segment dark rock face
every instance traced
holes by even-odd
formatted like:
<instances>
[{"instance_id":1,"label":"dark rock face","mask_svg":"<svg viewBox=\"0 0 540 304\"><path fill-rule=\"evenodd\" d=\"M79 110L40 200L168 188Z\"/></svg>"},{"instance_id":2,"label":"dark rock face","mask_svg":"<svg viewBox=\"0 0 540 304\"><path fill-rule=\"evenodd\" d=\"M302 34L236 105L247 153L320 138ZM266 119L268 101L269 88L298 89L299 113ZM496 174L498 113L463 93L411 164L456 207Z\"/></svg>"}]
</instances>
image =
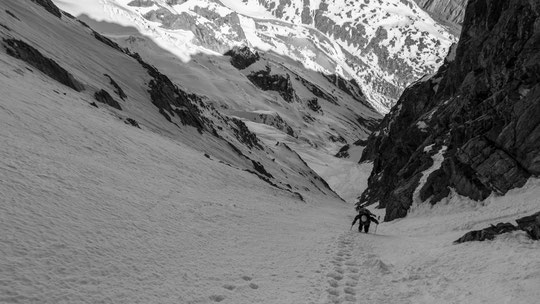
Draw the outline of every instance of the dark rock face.
<instances>
[{"instance_id":1,"label":"dark rock face","mask_svg":"<svg viewBox=\"0 0 540 304\"><path fill-rule=\"evenodd\" d=\"M9 10L5 10L6 13L15 19L19 21L21 21L17 16L10 11Z\"/></svg>"},{"instance_id":2,"label":"dark rock face","mask_svg":"<svg viewBox=\"0 0 540 304\"><path fill-rule=\"evenodd\" d=\"M267 177L268 178L273 178L273 176L269 173L266 170L263 165L259 162L252 160L252 163L255 170L259 173Z\"/></svg>"},{"instance_id":3,"label":"dark rock face","mask_svg":"<svg viewBox=\"0 0 540 304\"><path fill-rule=\"evenodd\" d=\"M92 31L93 34L96 39L101 42L123 53L127 53L127 50L124 49L120 47L117 43L106 37L102 35L95 31Z\"/></svg>"},{"instance_id":4,"label":"dark rock face","mask_svg":"<svg viewBox=\"0 0 540 304\"><path fill-rule=\"evenodd\" d=\"M102 89L94 94L94 98L98 101L102 103L106 104L119 110L123 110L122 109L120 105L117 101L112 98L108 92Z\"/></svg>"},{"instance_id":5,"label":"dark rock face","mask_svg":"<svg viewBox=\"0 0 540 304\"><path fill-rule=\"evenodd\" d=\"M260 57L258 52L252 52L250 48L246 46L242 47L235 47L231 50L227 51L224 55L227 56L231 56L231 64L238 69L242 70L246 68L257 61Z\"/></svg>"},{"instance_id":6,"label":"dark rock face","mask_svg":"<svg viewBox=\"0 0 540 304\"><path fill-rule=\"evenodd\" d=\"M509 223L500 223L481 230L470 231L460 238L453 243L461 243L471 241L476 241L493 240L495 236L501 234L518 230L523 230L528 234L531 239L536 240L540 240L540 212L535 213L535 214L518 219L516 219L518 226L515 226Z\"/></svg>"},{"instance_id":7,"label":"dark rock face","mask_svg":"<svg viewBox=\"0 0 540 304\"><path fill-rule=\"evenodd\" d=\"M275 74L271 76L271 70L268 66L267 69L256 72L254 72L247 76L250 81L258 87L265 91L271 90L272 91L276 91L282 96L284 100L288 102L292 102L298 99L298 98L292 85L289 74L283 75Z\"/></svg>"},{"instance_id":8,"label":"dark rock face","mask_svg":"<svg viewBox=\"0 0 540 304\"><path fill-rule=\"evenodd\" d=\"M55 16L59 18L61 18L62 14L60 9L50 0L30 0L33 2L43 7L49 12Z\"/></svg>"},{"instance_id":9,"label":"dark rock face","mask_svg":"<svg viewBox=\"0 0 540 304\"><path fill-rule=\"evenodd\" d=\"M178 115L183 125L188 125L194 127L201 133L204 129L205 121L199 108L197 107L196 102L201 102L199 97L193 94L189 94L180 89L165 75L161 73L153 66L143 61L139 55L135 53L130 55L134 58L146 69L149 75L153 78L149 83L149 91L151 98L153 104L159 109L159 113L163 115L169 122L173 122L171 117Z\"/></svg>"},{"instance_id":10,"label":"dark rock face","mask_svg":"<svg viewBox=\"0 0 540 304\"><path fill-rule=\"evenodd\" d=\"M509 223L500 223L496 225L491 225L490 227L480 230L471 231L467 233L463 236L454 242L455 244L460 243L474 241L478 241L493 240L497 234L498 235L514 231L519 230L519 228Z\"/></svg>"},{"instance_id":11,"label":"dark rock face","mask_svg":"<svg viewBox=\"0 0 540 304\"><path fill-rule=\"evenodd\" d=\"M540 240L540 212L539 212L532 215L518 219L516 221L520 229L526 231L530 237L534 240Z\"/></svg>"},{"instance_id":12,"label":"dark rock face","mask_svg":"<svg viewBox=\"0 0 540 304\"><path fill-rule=\"evenodd\" d=\"M307 107L313 111L316 112L321 112L322 114L322 109L318 102L318 98L317 97L313 97L315 98L309 99L306 102Z\"/></svg>"},{"instance_id":13,"label":"dark rock face","mask_svg":"<svg viewBox=\"0 0 540 304\"><path fill-rule=\"evenodd\" d=\"M126 118L125 123L131 125L140 129L140 126L137 121L131 118Z\"/></svg>"},{"instance_id":14,"label":"dark rock face","mask_svg":"<svg viewBox=\"0 0 540 304\"><path fill-rule=\"evenodd\" d=\"M24 61L38 69L45 74L59 82L79 92L84 90L84 86L78 81L68 72L53 60L46 57L33 47L20 40L12 39L4 39L4 41L8 56L9 55Z\"/></svg>"},{"instance_id":15,"label":"dark rock face","mask_svg":"<svg viewBox=\"0 0 540 304\"><path fill-rule=\"evenodd\" d=\"M540 176L540 87L540 29L539 25L540 3L530 0L470 0L465 16L461 39L456 50L452 50L449 56L436 75L418 82L408 88L369 140L361 160L374 161L374 168L370 177L368 189L362 194L361 203L366 205L378 202L387 209L385 221L405 216L414 199L415 190L419 190L420 201L429 200L433 204L447 196L452 188L459 194L478 200L484 199L491 193L504 194L510 189L522 186L531 175ZM423 172L433 165L433 156L441 151L443 160L439 168L434 168L424 184L419 185Z\"/></svg>"},{"instance_id":16,"label":"dark rock face","mask_svg":"<svg viewBox=\"0 0 540 304\"><path fill-rule=\"evenodd\" d=\"M249 130L245 123L240 120L236 118L230 118L231 122L235 125L232 128L236 138L242 143L251 149L255 147L262 150L263 148L260 143L257 136Z\"/></svg>"},{"instance_id":17,"label":"dark rock face","mask_svg":"<svg viewBox=\"0 0 540 304\"><path fill-rule=\"evenodd\" d=\"M128 97L127 96L123 90L121 88L108 74L104 74L108 79L109 77L110 83L115 89L115 93L123 100L124 100Z\"/></svg>"},{"instance_id":18,"label":"dark rock face","mask_svg":"<svg viewBox=\"0 0 540 304\"><path fill-rule=\"evenodd\" d=\"M340 158L345 158L349 157L349 152L350 146L348 143L341 148L335 156L335 157Z\"/></svg>"}]
</instances>

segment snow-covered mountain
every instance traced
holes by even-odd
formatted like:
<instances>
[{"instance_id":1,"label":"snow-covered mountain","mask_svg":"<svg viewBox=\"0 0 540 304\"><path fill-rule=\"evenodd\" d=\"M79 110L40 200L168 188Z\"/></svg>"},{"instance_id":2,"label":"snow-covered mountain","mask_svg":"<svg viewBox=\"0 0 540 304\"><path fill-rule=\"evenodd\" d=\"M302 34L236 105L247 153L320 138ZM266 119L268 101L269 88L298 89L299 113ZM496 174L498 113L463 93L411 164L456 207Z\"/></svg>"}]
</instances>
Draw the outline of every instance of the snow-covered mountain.
<instances>
[{"instance_id":1,"label":"snow-covered mountain","mask_svg":"<svg viewBox=\"0 0 540 304\"><path fill-rule=\"evenodd\" d=\"M54 16L42 14L37 6L32 5L27 9L16 1L9 1L8 6L21 21L4 12L1 31L3 50L1 54L5 64L21 71L23 80L30 86L43 87L44 83L50 83L53 89L44 89L45 99L55 98L45 93L51 91L61 95L68 95L80 102L110 109L110 115L148 131L158 133L183 143L215 160L252 173L275 187L301 198L308 196L310 192L319 192L338 197L323 180L309 167L293 148L299 151L318 149L321 153L353 136L368 132L366 123L378 116L362 99L358 100L335 85L330 77L315 73L318 78L307 80L298 76L287 80L288 88L310 86L325 96L331 94L327 90L333 87L336 92L333 96L343 96L340 100L311 99L319 108L310 109L305 99L309 91L294 93L294 100L285 101L278 91L266 93L251 83L249 79L230 63L230 57L200 57L210 66L223 68L216 73L208 72L214 77L223 78L223 82L198 84L200 91L192 92L186 91L182 81L186 77L196 80L192 74L170 78L145 60L141 55L122 48L69 15ZM261 98L250 100L252 107L240 111L224 100L233 98L242 94L242 90L249 91L252 96L260 94ZM179 70L185 73L204 70L205 66L193 60L197 70L178 61L169 65L179 75ZM270 78L282 72L263 55L259 63L271 69ZM219 85L230 86L229 93L219 89ZM325 144L328 137L334 138L336 143ZM213 96L221 93L222 99L209 99ZM252 130L258 131L262 136L257 136ZM201 91L211 92L202 96ZM307 124L314 129L310 132Z\"/></svg>"},{"instance_id":2,"label":"snow-covered mountain","mask_svg":"<svg viewBox=\"0 0 540 304\"><path fill-rule=\"evenodd\" d=\"M411 0L395 1L365 1L361 3L342 0L317 1L229 0L197 0L177 1L155 0L134 1L122 0L90 1L78 1L56 0L61 8L76 15L86 14L90 18L132 26L171 52L180 56L186 61L194 54L211 51L223 53L234 46L245 45L265 51L272 51L303 63L305 67L327 74L337 74L346 79L354 79L361 87L368 100L378 111L387 112L407 85L426 74L433 73L441 63L450 45L458 39L448 29L435 21Z\"/></svg>"},{"instance_id":3,"label":"snow-covered mountain","mask_svg":"<svg viewBox=\"0 0 540 304\"><path fill-rule=\"evenodd\" d=\"M332 75L304 72L301 64L285 61L277 53L253 53L248 49L236 49L224 57L199 54L186 64L136 34L136 29L101 23L102 27L114 27L130 35L116 37L140 47L141 55L125 49L54 6L50 0L2 0L0 4L0 232L0 303L150 303L249 304L318 303L535 303L540 296L540 243L530 240L525 231L512 231L491 241L450 245L466 231L527 215L539 210L540 182L532 179L523 187L479 203L455 194L446 204L416 206L405 219L373 226L368 235L351 230L352 208L332 192L311 168L342 180L348 174L359 181L355 165L327 154L338 144L322 139L341 133L347 141L359 137L347 154L356 161L361 151L362 136L343 129L347 126L363 133L374 118L355 84ZM310 114L317 129L310 134L298 124L284 123L303 111ZM233 95L244 105L251 98L256 112L234 110ZM336 108L349 108L364 119L358 125ZM321 98L303 100L315 93ZM341 185L344 192L355 185ZM533 68L538 60L529 61Z\"/></svg>"}]
</instances>

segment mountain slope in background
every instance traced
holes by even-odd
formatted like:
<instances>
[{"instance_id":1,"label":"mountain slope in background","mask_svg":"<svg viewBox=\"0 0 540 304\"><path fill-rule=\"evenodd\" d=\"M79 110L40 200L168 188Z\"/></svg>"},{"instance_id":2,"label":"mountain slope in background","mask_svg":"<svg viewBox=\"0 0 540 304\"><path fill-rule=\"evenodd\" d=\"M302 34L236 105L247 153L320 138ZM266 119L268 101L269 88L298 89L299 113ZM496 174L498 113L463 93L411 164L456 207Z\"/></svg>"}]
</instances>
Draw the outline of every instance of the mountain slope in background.
<instances>
[{"instance_id":1,"label":"mountain slope in background","mask_svg":"<svg viewBox=\"0 0 540 304\"><path fill-rule=\"evenodd\" d=\"M329 156L333 155L345 144L367 139L373 128L382 117L373 107L359 83L347 80L337 74L330 74L310 67L310 60L297 61L272 49L267 51L239 48L225 56L208 49L215 48L224 52L231 44L243 42L223 38L222 34L215 36L218 25L230 25L232 21L224 21L236 16L242 20L249 20L227 8L206 2L186 2L181 5L149 2L125 2L124 4L108 1L103 4L94 1L66 2L58 1L74 14L88 13L83 18L86 23L130 50L141 55L144 60L155 66L185 91L199 96L223 115L239 119L262 140L272 147L278 142L285 143L296 152L303 156L309 155L308 165L320 163L324 159L340 167L355 168L351 175L343 176L344 180L336 179L325 170L317 172L326 180L332 180L331 188L337 187L354 176L365 176L362 167L347 159L338 160L339 164ZM278 34L280 28L291 30L291 25L271 18L268 22L276 23L274 36L279 40L285 37ZM315 56L330 67L335 65L334 54L320 52ZM360 194L360 190L349 187L349 193L339 193L350 200ZM327 45L327 49L332 49L332 42L319 34L320 38L313 41ZM179 23L186 20L195 22L187 29L181 29ZM247 60L251 55L255 59L246 64L238 65L234 63ZM309 53L304 47L293 52L300 55ZM192 10L199 12L210 19L195 14ZM243 23L244 33L248 33L248 27ZM174 10L183 12L178 15L170 13ZM298 29L318 33L310 28ZM217 10L217 14L210 14L210 10ZM264 16L264 9L256 15ZM186 18L186 13L196 19ZM259 37L252 33L251 39Z\"/></svg>"},{"instance_id":2,"label":"mountain slope in background","mask_svg":"<svg viewBox=\"0 0 540 304\"><path fill-rule=\"evenodd\" d=\"M185 144L215 160L252 173L279 189L299 198L309 196L309 192L322 193L337 197L324 180L311 170L298 154L283 142L264 142L248 129L245 123L232 113L218 110L219 104L212 104L206 96L184 91L176 82L142 59L140 55L121 48L112 41L65 14L60 19L51 14L41 14L38 6L32 5L28 8L16 1L8 1L6 11L2 11L2 58L6 64L18 70L31 82L43 82L37 75L48 76L45 81L51 83L58 81L66 85L63 89L53 89L57 94L70 96L96 106L110 109L111 115L146 130L169 137ZM285 137L290 136L269 125L270 133ZM238 75L244 77L223 58L221 63L227 63L229 75L236 71ZM274 111L260 116L278 118ZM345 122L341 128L346 129L355 128ZM356 123L356 128L362 132L360 123ZM321 100L321 107L326 110L326 104ZM296 101L292 106L300 106L300 102ZM320 136L325 136L325 131L321 129ZM299 185L295 182L300 180L304 180ZM256 125L264 125L265 120ZM49 29L46 33L41 28ZM362 104L354 100L354 104ZM327 84L333 84L324 79Z\"/></svg>"},{"instance_id":3,"label":"mountain slope in background","mask_svg":"<svg viewBox=\"0 0 540 304\"><path fill-rule=\"evenodd\" d=\"M416 3L423 9L429 13L436 20L448 26L451 31L456 35L459 36L461 30L461 26L464 18L465 10L468 0L415 0Z\"/></svg>"},{"instance_id":4,"label":"mountain slope in background","mask_svg":"<svg viewBox=\"0 0 540 304\"><path fill-rule=\"evenodd\" d=\"M99 21L106 21L134 27L185 61L198 52L214 52L223 53L234 46L246 45L265 51L272 51L303 63L305 67L327 74L337 74L346 79L354 79L360 86L369 101L379 112L386 112L407 85L425 74L433 73L440 64L449 47L457 38L436 22L412 1L366 1L357 5L352 1L275 1L266 0L232 1L203 0L173 1L157 0L145 1L109 0L98 3L90 0L76 1L57 0L58 4L65 10L77 15L86 15Z\"/></svg>"},{"instance_id":5,"label":"mountain slope in background","mask_svg":"<svg viewBox=\"0 0 540 304\"><path fill-rule=\"evenodd\" d=\"M451 51L444 65L434 76L424 78L407 89L391 112L385 117L378 130L370 137L362 159L374 162L368 188L362 195L362 202L387 208L386 221L405 216L411 205L426 202L434 204L446 198L453 192L478 200L486 199L492 192L502 196L511 189L523 186L530 176L539 176L540 152L540 105L539 101L540 80L538 76L540 72L540 31L537 25L540 14L540 7L536 1L523 0L509 1L474 0L469 2L465 16L462 37L456 49Z\"/></svg>"}]
</instances>

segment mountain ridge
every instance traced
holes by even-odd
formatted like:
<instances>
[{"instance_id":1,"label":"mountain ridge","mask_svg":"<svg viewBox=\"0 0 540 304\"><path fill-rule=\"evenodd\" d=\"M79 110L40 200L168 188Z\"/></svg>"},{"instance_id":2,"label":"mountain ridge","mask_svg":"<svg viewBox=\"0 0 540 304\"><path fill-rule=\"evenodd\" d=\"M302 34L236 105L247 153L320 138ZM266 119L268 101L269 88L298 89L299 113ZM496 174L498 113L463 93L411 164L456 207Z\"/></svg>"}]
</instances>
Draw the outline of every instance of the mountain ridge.
<instances>
[{"instance_id":1,"label":"mountain ridge","mask_svg":"<svg viewBox=\"0 0 540 304\"><path fill-rule=\"evenodd\" d=\"M382 8L369 1L359 7L346 4L350 12L345 15L333 10L340 7L332 0L320 2L320 8L312 4L313 9L307 13L296 8L297 3L250 0L241 2L208 0L200 1L168 1L160 0L136 2L120 0L106 0L103 8L90 9L63 1L57 1L66 9L80 15L86 10L89 16L94 15L116 22L135 25L143 33L170 46L166 48L187 61L192 53L213 51L222 54L234 46L247 45L265 51L272 50L280 54L302 62L306 67L327 74L337 74L347 79L354 79L359 83L371 104L380 112L386 112L407 84L428 73L433 73L441 63L447 49L457 38L436 22L413 2L408 0L406 4L385 2Z\"/></svg>"}]
</instances>

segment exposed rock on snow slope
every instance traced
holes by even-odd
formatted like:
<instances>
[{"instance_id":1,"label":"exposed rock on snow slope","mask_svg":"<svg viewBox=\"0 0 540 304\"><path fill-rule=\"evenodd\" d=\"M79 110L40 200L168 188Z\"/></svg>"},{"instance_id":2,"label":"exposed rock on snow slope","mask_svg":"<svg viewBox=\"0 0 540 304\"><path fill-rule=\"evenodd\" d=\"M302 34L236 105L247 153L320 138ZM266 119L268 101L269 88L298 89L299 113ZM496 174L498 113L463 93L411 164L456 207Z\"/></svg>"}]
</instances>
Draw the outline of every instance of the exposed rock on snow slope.
<instances>
[{"instance_id":1,"label":"exposed rock on snow slope","mask_svg":"<svg viewBox=\"0 0 540 304\"><path fill-rule=\"evenodd\" d=\"M310 153L311 148L333 156L344 144L366 139L374 125L381 119L381 115L374 110L366 95L355 80L350 81L334 74L322 73L310 68L310 60L297 61L271 50L265 51L250 49L235 55L231 52L226 56L213 52L196 42L192 32L183 30L165 30L160 23L151 22L141 16L159 7L137 7L106 1L104 5L93 1L57 1L75 15L87 14L84 18L85 22L133 52L137 52L147 62L156 67L184 91L198 95L222 114L239 118L258 136L269 139L267 144L272 146L279 142L286 142L294 151ZM173 6L160 2L161 7L173 12L183 9L190 10L195 1ZM326 52L316 53L319 63L336 61ZM253 52L258 52L239 66L235 60ZM205 26L215 26L215 22L199 16ZM283 88L270 79L282 79ZM332 49L331 41L324 37L325 45ZM232 10L219 5L227 14L233 14ZM233 45L247 41L234 41ZM259 75L264 77L254 78L249 76ZM300 56L304 51L295 52ZM320 37L325 36L315 31ZM208 6L216 8L217 4Z\"/></svg>"},{"instance_id":2,"label":"exposed rock on snow slope","mask_svg":"<svg viewBox=\"0 0 540 304\"><path fill-rule=\"evenodd\" d=\"M301 62L308 68L327 74L338 74L347 79L355 79L371 104L379 111L386 112L407 85L426 74L433 73L440 64L450 45L457 40L454 34L450 34L447 28L437 23L411 0L395 1L367 1L361 2L336 0L320 1L293 1L255 0L243 1L191 0L172 3L164 0L145 1L107 0L98 5L89 0L77 1L57 0L58 4L65 10L77 15L86 14L92 18L136 27L142 33L152 38L158 43L187 61L196 53L213 51L223 53L235 46L244 44L265 51L272 51Z\"/></svg>"},{"instance_id":3,"label":"exposed rock on snow slope","mask_svg":"<svg viewBox=\"0 0 540 304\"><path fill-rule=\"evenodd\" d=\"M0 34L2 38L2 54L5 62L18 67L31 82L36 80L29 75L36 74L66 85L63 90L54 90L59 93L68 91L89 104L99 107L111 106L111 114L133 125L138 125L143 129L170 137L235 168L251 172L274 187L299 198L309 198L310 192L323 193L337 197L333 190L292 151L274 143L266 144L247 128L244 122L235 118L232 114L218 111L206 96L186 92L173 80L143 59L140 55L120 47L113 41L97 33L69 15L59 18L44 12L42 7L32 4L7 1L2 12ZM342 129L356 129L362 132L360 123L351 122L355 127L344 123ZM228 57L222 61L228 64L230 71L238 71L227 62ZM181 68L180 62L174 67ZM101 101L96 105L95 100ZM49 96L45 99L51 101Z\"/></svg>"},{"instance_id":4,"label":"exposed rock on snow slope","mask_svg":"<svg viewBox=\"0 0 540 304\"><path fill-rule=\"evenodd\" d=\"M362 196L363 203L368 204L378 203L387 210L386 221L405 216L411 205L428 201L433 205L448 196L453 189L460 194L481 201L493 193L502 195L513 188L523 186L529 177L540 175L540 102L540 81L538 77L540 70L540 30L537 26L540 14L538 2L530 0L498 1L474 0L468 4L461 39L455 51L450 53L445 64L437 73L414 84L406 90L396 105L384 119L379 130L370 137L362 159L374 161L374 168L369 179L369 186ZM428 171L434 165L433 156L446 147L439 169ZM430 172L424 183L419 182L425 172ZM419 198L415 199L413 193L419 193Z\"/></svg>"}]
</instances>

